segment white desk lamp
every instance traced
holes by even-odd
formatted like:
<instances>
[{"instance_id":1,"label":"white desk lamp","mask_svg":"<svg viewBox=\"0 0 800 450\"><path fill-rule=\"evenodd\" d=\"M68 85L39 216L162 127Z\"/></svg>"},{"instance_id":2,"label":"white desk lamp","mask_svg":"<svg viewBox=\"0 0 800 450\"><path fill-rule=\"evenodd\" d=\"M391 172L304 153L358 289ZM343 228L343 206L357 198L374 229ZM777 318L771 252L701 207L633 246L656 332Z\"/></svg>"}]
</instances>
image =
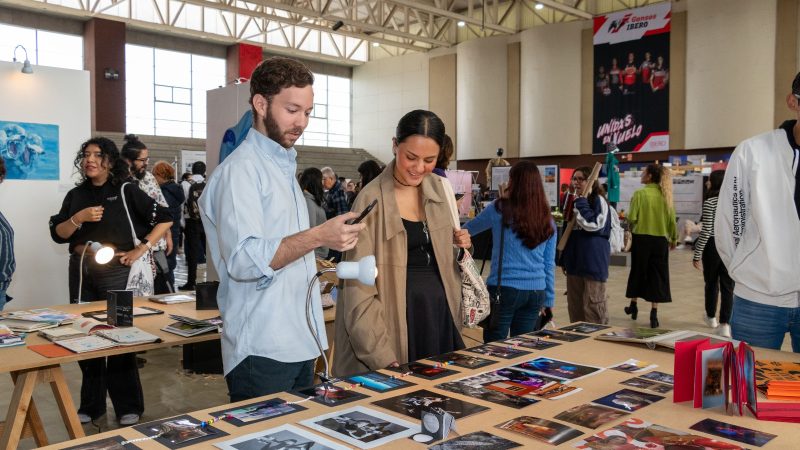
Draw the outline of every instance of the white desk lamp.
<instances>
[{"instance_id":1,"label":"white desk lamp","mask_svg":"<svg viewBox=\"0 0 800 450\"><path fill-rule=\"evenodd\" d=\"M91 249L94 253L95 262L99 264L106 264L113 258L115 253L113 247L105 246L98 242L87 241L81 254L79 269L79 281L78 304L82 304L82 293L83 271L83 262L87 249Z\"/></svg>"}]
</instances>

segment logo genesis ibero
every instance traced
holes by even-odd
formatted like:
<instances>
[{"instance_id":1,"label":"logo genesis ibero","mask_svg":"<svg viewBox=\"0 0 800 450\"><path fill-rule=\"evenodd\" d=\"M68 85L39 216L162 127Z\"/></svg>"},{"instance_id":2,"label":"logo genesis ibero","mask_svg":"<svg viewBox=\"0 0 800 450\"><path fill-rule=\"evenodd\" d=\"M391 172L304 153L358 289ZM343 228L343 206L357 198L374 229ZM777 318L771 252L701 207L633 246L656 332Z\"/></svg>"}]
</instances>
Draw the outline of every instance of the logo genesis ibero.
<instances>
[{"instance_id":1,"label":"logo genesis ibero","mask_svg":"<svg viewBox=\"0 0 800 450\"><path fill-rule=\"evenodd\" d=\"M619 20L614 20L609 24L608 31L609 34L613 34L619 32L625 27L625 30L632 30L647 27L650 20L654 20L658 17L654 14L643 16L635 16L631 13L627 13Z\"/></svg>"}]
</instances>

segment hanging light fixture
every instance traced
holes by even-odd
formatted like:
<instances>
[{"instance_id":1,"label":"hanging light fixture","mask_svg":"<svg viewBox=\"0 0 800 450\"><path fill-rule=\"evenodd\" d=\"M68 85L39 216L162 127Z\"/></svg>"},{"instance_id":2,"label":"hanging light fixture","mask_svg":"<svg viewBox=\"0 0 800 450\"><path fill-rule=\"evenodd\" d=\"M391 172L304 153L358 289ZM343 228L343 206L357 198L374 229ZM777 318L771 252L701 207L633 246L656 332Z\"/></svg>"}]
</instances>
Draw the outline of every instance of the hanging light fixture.
<instances>
[{"instance_id":1,"label":"hanging light fixture","mask_svg":"<svg viewBox=\"0 0 800 450\"><path fill-rule=\"evenodd\" d=\"M23 45L17 45L14 49L13 62L17 62L16 54L17 50L21 48L25 55L25 57L21 71L22 73L27 74L33 74L32 66L28 58L27 51Z\"/></svg>"}]
</instances>

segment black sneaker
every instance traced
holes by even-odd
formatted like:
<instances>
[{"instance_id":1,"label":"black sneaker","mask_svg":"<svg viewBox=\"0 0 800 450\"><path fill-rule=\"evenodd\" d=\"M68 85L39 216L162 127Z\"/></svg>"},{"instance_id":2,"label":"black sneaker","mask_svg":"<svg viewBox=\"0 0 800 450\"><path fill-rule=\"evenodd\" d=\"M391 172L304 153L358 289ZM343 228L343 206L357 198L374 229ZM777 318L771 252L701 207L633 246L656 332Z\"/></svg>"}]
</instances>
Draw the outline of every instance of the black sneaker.
<instances>
[{"instance_id":1,"label":"black sneaker","mask_svg":"<svg viewBox=\"0 0 800 450\"><path fill-rule=\"evenodd\" d=\"M183 291L192 291L196 289L196 285L193 283L187 283L183 285L178 287L178 290Z\"/></svg>"}]
</instances>

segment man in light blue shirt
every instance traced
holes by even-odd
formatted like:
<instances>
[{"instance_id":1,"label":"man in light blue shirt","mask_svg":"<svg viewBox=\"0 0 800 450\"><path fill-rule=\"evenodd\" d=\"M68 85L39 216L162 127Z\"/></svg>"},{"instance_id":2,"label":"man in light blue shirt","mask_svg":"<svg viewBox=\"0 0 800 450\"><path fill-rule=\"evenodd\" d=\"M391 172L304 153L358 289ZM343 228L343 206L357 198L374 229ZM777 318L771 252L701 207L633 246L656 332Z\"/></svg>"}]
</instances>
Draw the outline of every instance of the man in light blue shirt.
<instances>
[{"instance_id":1,"label":"man in light blue shirt","mask_svg":"<svg viewBox=\"0 0 800 450\"><path fill-rule=\"evenodd\" d=\"M222 351L224 371L232 402L283 391L310 386L313 382L313 364L319 352L306 319L306 294L309 283L317 271L313 250L321 245L345 251L355 247L358 234L366 225L347 225L345 221L358 217L354 212L339 216L310 229L306 202L295 176L297 168L294 144L306 127L313 107L313 75L301 62L283 57L274 57L263 61L252 73L250 102L254 116L254 125L240 145L210 176L199 204L213 262L219 273L220 281L217 300L223 321ZM327 342L318 288L312 290L312 324L323 345Z\"/></svg>"}]
</instances>

